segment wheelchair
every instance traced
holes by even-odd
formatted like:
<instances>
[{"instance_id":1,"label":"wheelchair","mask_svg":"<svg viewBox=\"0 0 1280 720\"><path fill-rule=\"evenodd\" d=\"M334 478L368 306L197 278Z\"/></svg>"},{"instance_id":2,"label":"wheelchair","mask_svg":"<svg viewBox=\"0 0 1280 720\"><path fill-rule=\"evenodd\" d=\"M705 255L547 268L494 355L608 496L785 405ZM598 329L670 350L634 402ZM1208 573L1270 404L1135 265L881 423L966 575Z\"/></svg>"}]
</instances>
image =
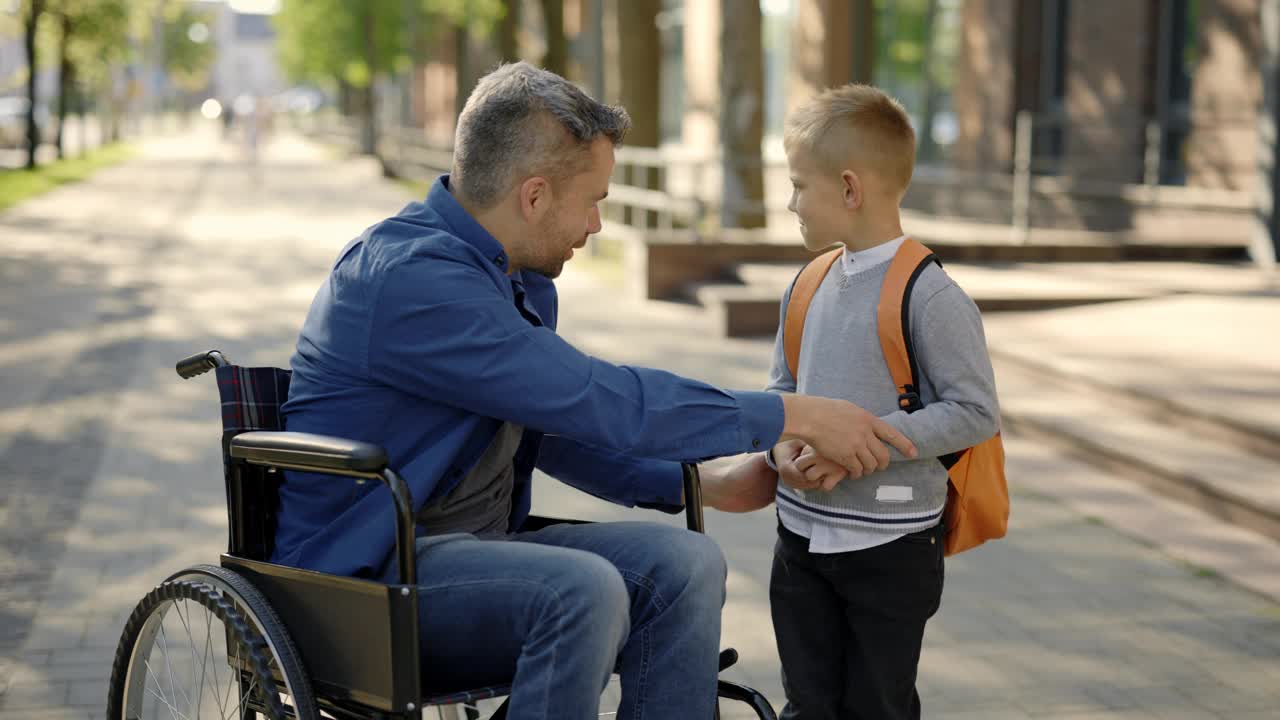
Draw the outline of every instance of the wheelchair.
<instances>
[{"instance_id":1,"label":"wheelchair","mask_svg":"<svg viewBox=\"0 0 1280 720\"><path fill-rule=\"evenodd\" d=\"M290 372L279 368L234 366L217 350L191 356L177 363L177 373L186 380L214 369L222 405L224 474L229 524L229 547L218 565L197 565L171 575L142 598L126 621L113 663L108 690L108 720L235 718L299 719L418 718L430 707L444 717L479 719L479 701L494 705L510 693L510 685L458 689L443 694L424 694L420 662L413 506L408 485L389 467L385 450L369 443L284 431L280 408L287 396ZM389 489L395 508L398 583L389 584L271 564L281 469L321 473L362 483L377 480ZM774 711L761 692L723 679L718 681L718 700L747 704L760 720L777 720ZM697 467L684 465L687 527L704 532ZM582 522L531 516L521 529L530 530L561 522ZM737 661L737 652L729 648L720 654L721 671ZM506 718L508 699L504 699L489 718Z\"/></svg>"}]
</instances>

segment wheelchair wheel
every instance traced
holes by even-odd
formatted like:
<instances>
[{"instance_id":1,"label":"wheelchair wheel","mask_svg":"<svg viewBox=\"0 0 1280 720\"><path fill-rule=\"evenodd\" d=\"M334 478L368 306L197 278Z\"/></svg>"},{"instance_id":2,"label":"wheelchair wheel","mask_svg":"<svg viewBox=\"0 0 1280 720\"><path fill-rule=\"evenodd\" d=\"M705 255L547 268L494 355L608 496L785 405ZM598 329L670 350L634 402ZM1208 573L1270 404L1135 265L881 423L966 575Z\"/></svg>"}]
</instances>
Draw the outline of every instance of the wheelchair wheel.
<instances>
[{"instance_id":1,"label":"wheelchair wheel","mask_svg":"<svg viewBox=\"0 0 1280 720\"><path fill-rule=\"evenodd\" d=\"M312 720L319 717L310 685L285 630L260 594L244 578L221 568L200 565L172 576L141 599L126 624L112 669L108 701L108 720L191 720L211 718L245 720L259 715L274 720L289 718Z\"/></svg>"}]
</instances>

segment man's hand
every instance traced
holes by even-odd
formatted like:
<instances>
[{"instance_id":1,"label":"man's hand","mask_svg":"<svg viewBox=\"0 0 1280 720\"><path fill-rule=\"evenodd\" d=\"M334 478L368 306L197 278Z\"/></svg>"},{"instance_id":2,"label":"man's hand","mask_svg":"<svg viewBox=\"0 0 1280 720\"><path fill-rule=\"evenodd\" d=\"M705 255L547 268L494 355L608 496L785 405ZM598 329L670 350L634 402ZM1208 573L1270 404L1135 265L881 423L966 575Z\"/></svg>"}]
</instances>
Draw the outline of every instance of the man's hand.
<instances>
[{"instance_id":1,"label":"man's hand","mask_svg":"<svg viewBox=\"0 0 1280 720\"><path fill-rule=\"evenodd\" d=\"M846 401L820 397L788 394L782 396L785 410L785 420L782 439L803 439L820 454L848 470L850 479L855 479L875 470L884 470L888 465L890 458L886 442L910 459L918 454L912 442L890 425L859 407Z\"/></svg>"},{"instance_id":2,"label":"man's hand","mask_svg":"<svg viewBox=\"0 0 1280 720\"><path fill-rule=\"evenodd\" d=\"M795 461L795 467L801 471L806 481L815 487L827 491L832 490L837 484L848 476L848 472L845 468L822 456L813 448L806 446L804 450Z\"/></svg>"},{"instance_id":3,"label":"man's hand","mask_svg":"<svg viewBox=\"0 0 1280 720\"><path fill-rule=\"evenodd\" d=\"M704 506L727 512L744 513L764 508L773 503L776 491L777 475L767 464L762 454L757 453L749 456L735 465L724 469L711 466L699 466Z\"/></svg>"}]
</instances>

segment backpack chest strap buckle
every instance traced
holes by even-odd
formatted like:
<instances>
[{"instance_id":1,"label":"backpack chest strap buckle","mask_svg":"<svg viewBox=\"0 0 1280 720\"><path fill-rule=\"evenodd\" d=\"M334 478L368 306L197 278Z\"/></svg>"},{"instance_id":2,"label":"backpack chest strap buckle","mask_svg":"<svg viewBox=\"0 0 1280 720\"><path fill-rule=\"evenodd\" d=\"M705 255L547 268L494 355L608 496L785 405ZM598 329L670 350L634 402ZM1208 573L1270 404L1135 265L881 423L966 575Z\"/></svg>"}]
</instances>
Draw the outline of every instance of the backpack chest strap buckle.
<instances>
[{"instance_id":1,"label":"backpack chest strap buckle","mask_svg":"<svg viewBox=\"0 0 1280 720\"><path fill-rule=\"evenodd\" d=\"M922 409L924 407L919 394L914 385L908 385L903 387L898 397L898 404L899 408L909 413Z\"/></svg>"}]
</instances>

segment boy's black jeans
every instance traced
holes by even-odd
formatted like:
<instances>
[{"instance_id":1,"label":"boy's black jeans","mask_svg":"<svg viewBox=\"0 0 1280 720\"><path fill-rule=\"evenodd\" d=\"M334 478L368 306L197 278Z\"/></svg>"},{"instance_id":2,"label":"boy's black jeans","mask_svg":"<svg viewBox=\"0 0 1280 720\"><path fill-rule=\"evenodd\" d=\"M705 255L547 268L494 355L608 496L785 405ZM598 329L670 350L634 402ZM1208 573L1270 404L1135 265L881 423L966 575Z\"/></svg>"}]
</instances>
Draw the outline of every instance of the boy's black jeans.
<instances>
[{"instance_id":1,"label":"boy's black jeans","mask_svg":"<svg viewBox=\"0 0 1280 720\"><path fill-rule=\"evenodd\" d=\"M871 549L835 554L816 554L808 552L808 540L779 525L770 589L771 609L783 672L783 683L788 702L780 717L784 720L900 720L921 718L921 706L915 683L925 624L939 608L944 578L943 529L940 525Z\"/></svg>"}]
</instances>

